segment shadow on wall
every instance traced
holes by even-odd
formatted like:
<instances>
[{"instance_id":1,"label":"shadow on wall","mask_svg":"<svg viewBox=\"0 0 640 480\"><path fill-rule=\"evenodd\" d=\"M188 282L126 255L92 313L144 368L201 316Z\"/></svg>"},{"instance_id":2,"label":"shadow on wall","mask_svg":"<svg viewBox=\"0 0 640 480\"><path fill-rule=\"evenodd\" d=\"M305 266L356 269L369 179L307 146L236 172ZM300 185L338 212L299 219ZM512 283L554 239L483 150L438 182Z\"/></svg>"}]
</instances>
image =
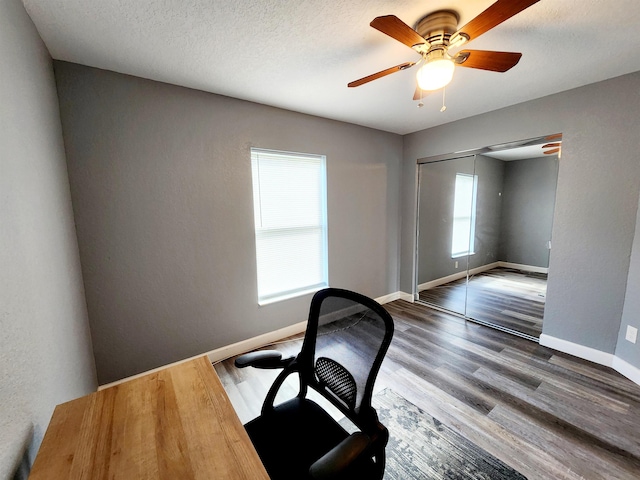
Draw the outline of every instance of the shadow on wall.
<instances>
[{"instance_id":1,"label":"shadow on wall","mask_svg":"<svg viewBox=\"0 0 640 480\"><path fill-rule=\"evenodd\" d=\"M33 441L34 437L34 428L32 423L28 422L15 422L20 424L20 427L14 425L2 425L3 438L1 442L2 449L0 455L2 459L0 463L0 478L4 478L16 480L27 480L34 458L31 458L29 448Z\"/></svg>"}]
</instances>

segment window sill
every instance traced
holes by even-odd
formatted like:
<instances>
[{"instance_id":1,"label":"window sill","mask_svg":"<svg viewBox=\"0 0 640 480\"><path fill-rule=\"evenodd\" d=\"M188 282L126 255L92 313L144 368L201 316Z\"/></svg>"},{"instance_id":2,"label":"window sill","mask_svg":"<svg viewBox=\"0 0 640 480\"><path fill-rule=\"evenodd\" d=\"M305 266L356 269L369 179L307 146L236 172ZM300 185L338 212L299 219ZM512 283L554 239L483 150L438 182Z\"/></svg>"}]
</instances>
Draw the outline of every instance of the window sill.
<instances>
[{"instance_id":1,"label":"window sill","mask_svg":"<svg viewBox=\"0 0 640 480\"><path fill-rule=\"evenodd\" d=\"M302 290L276 296L263 299L258 299L258 306L264 306L295 298L301 296L311 294L315 294L316 292L325 288L329 285L324 284Z\"/></svg>"},{"instance_id":2,"label":"window sill","mask_svg":"<svg viewBox=\"0 0 640 480\"><path fill-rule=\"evenodd\" d=\"M475 255L475 252L463 252L465 253L456 254L451 256L452 259Z\"/></svg>"}]
</instances>

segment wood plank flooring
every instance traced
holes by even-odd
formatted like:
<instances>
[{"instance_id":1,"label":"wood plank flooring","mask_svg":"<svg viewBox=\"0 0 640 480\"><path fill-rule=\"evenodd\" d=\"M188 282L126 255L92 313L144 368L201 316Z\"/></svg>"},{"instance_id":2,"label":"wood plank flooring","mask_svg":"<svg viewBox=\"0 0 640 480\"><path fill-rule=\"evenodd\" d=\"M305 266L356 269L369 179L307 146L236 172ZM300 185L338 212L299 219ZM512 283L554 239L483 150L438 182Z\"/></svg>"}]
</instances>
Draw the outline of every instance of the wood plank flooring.
<instances>
[{"instance_id":1,"label":"wood plank flooring","mask_svg":"<svg viewBox=\"0 0 640 480\"><path fill-rule=\"evenodd\" d=\"M376 384L376 392L388 387L462 435L522 473L530 479L640 479L640 387L612 370L541 346L535 343L416 304L399 300L384 305L395 319L396 331ZM277 371L250 369L237 370L230 359L216 365L216 369L235 408L243 423L258 415L262 401ZM298 338L276 346L285 354L296 354L302 344ZM296 394L295 382L287 382L282 398Z\"/></svg>"},{"instance_id":2,"label":"wood plank flooring","mask_svg":"<svg viewBox=\"0 0 640 480\"><path fill-rule=\"evenodd\" d=\"M460 279L419 293L420 300L457 312L471 318L483 321L529 335L538 339L542 331L542 325L546 294L546 274L526 272L514 269L500 267L471 276L467 285L466 279Z\"/></svg>"}]
</instances>

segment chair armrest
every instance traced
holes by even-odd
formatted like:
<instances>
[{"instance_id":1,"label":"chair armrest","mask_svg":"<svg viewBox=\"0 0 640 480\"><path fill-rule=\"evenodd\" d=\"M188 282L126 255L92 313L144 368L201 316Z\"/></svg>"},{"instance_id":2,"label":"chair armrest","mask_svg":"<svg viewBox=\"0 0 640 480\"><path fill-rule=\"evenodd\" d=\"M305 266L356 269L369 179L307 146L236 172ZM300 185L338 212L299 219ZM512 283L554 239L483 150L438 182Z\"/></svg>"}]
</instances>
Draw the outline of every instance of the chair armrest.
<instances>
[{"instance_id":1,"label":"chair armrest","mask_svg":"<svg viewBox=\"0 0 640 480\"><path fill-rule=\"evenodd\" d=\"M284 368L293 358L282 359L282 355L281 352L274 350L264 350L262 351L257 351L248 353L240 356L235 359L234 363L237 368L244 368L250 366L258 368L269 369Z\"/></svg>"},{"instance_id":2,"label":"chair armrest","mask_svg":"<svg viewBox=\"0 0 640 480\"><path fill-rule=\"evenodd\" d=\"M331 450L311 465L309 472L312 478L320 480L334 478L334 476L342 472L352 464L367 448L371 442L370 438L365 434L361 432L357 432L352 434Z\"/></svg>"}]
</instances>

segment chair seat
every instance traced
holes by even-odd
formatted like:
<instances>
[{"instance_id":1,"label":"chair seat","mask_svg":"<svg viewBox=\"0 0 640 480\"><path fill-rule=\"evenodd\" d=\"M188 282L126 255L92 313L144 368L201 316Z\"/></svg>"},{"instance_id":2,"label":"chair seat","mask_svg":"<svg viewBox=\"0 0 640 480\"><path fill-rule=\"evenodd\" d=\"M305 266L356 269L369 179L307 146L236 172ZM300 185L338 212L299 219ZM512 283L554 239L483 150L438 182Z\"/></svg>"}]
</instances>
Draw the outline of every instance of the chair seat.
<instances>
[{"instance_id":1,"label":"chair seat","mask_svg":"<svg viewBox=\"0 0 640 480\"><path fill-rule=\"evenodd\" d=\"M272 480L289 479L303 479L310 478L308 472L310 465L350 435L333 418L313 401L297 397L275 407L270 414L261 416L244 425Z\"/></svg>"}]
</instances>

